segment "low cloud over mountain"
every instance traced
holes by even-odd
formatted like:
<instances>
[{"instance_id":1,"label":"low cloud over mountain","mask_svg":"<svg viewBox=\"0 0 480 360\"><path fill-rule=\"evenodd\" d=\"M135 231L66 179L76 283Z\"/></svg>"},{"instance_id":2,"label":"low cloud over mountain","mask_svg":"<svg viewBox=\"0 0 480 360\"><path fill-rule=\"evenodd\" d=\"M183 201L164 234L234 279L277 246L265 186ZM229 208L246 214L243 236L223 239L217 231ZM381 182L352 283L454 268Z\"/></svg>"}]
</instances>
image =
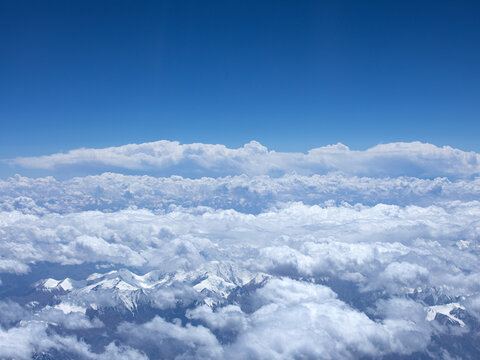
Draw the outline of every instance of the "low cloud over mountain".
<instances>
[{"instance_id":1,"label":"low cloud over mountain","mask_svg":"<svg viewBox=\"0 0 480 360\"><path fill-rule=\"evenodd\" d=\"M217 145L180 145L171 141L98 150L80 150L45 157L16 159L17 165L47 168L54 174L69 166L91 167L92 174L102 167L146 172L166 171L168 177L142 176L108 173L67 179L14 177L0 181L0 358L37 359L250 359L462 358L473 359L480 357L478 330L480 326L480 183L477 154L420 143L382 145L359 153L340 145L312 150L307 155L270 152L255 142L236 150ZM186 165L207 177L189 178L177 175Z\"/></svg>"}]
</instances>

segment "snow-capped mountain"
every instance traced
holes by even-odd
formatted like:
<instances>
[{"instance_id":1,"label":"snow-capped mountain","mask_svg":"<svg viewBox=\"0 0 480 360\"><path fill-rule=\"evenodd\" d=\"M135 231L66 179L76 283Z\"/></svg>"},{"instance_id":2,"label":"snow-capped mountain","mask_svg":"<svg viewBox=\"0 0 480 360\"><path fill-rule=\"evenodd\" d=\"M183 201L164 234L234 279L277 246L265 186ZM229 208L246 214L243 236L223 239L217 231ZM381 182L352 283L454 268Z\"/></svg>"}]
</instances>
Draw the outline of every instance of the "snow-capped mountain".
<instances>
[{"instance_id":1,"label":"snow-capped mountain","mask_svg":"<svg viewBox=\"0 0 480 360\"><path fill-rule=\"evenodd\" d=\"M69 279L57 280L49 278L38 282L35 287L39 290L55 294L56 299L62 303L74 304L79 309L92 309L96 311L108 307L113 307L120 311L126 310L132 313L137 312L140 306L149 306L161 309L163 297L174 296L175 291L190 293L192 302L199 304L203 303L209 306L215 306L224 303L233 292L243 287L252 287L268 279L268 275L260 273L254 274L231 265L224 264L217 262L212 262L195 271L170 273L162 273L158 271L152 271L140 276L125 268L104 273L93 273L84 280L76 281ZM184 301L179 298L177 302ZM188 303L183 305L188 307Z\"/></svg>"}]
</instances>

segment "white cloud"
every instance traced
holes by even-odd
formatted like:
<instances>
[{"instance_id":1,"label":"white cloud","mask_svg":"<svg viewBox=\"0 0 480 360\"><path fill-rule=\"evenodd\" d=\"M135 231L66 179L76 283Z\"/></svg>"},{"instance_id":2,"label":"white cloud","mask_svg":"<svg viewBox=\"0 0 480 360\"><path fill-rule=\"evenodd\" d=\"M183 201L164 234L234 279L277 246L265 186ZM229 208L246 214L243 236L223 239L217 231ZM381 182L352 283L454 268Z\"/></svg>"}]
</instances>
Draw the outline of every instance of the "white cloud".
<instances>
[{"instance_id":1,"label":"white cloud","mask_svg":"<svg viewBox=\"0 0 480 360\"><path fill-rule=\"evenodd\" d=\"M122 171L131 171L166 175L207 176L220 176L244 174L253 175L270 174L275 176L291 172L306 175L339 171L352 175L385 176L397 176L404 175L422 177L432 177L445 176L454 178L469 177L480 174L480 155L473 152L466 152L446 146L440 148L434 145L420 142L382 144L363 151L351 150L343 144L331 145L313 149L306 154L279 152L273 151L254 141L236 149L230 149L223 145L216 145L196 143L190 144L162 140L155 142L140 144L132 144L101 149L76 149L68 152L36 157L21 157L9 160L10 164L26 168L51 170L66 169L73 173L77 170L97 173L111 170Z\"/></svg>"},{"instance_id":2,"label":"white cloud","mask_svg":"<svg viewBox=\"0 0 480 360\"><path fill-rule=\"evenodd\" d=\"M203 305L187 312L187 317L191 319L201 320L205 322L211 330L212 329L219 330L223 332L230 332L234 331L236 333L242 332L246 328L247 324L246 316L242 311L238 305L229 305L218 308L214 311L208 305Z\"/></svg>"},{"instance_id":3,"label":"white cloud","mask_svg":"<svg viewBox=\"0 0 480 360\"><path fill-rule=\"evenodd\" d=\"M374 322L364 314L353 309L338 299L328 287L283 278L269 281L266 286L256 291L262 306L247 317L248 326L239 336L237 340L228 350L229 357L236 359L248 358L263 359L288 359L292 358L305 359L352 359L364 356L381 356L392 352L406 354L425 349L429 341L429 332L422 328L422 324L408 323L398 318L390 318L381 322Z\"/></svg>"},{"instance_id":4,"label":"white cloud","mask_svg":"<svg viewBox=\"0 0 480 360\"><path fill-rule=\"evenodd\" d=\"M480 179L451 181L445 178L423 179L402 177L392 178L352 177L339 174L304 176L291 174L276 178L265 176L248 177L244 175L231 177L191 179L174 176L167 178L158 178L146 176L127 176L119 174L106 173L101 175L58 181L51 177L34 179L17 176L6 180L0 180L0 209L7 211L17 210L27 214L42 215L51 212L65 213L86 210L116 211L130 207L167 210L173 206L193 207L202 205L215 208L232 209L244 212L256 213L267 210L281 202L301 201L306 204L341 204L346 201L351 204L360 203L371 205L380 203L404 205L414 204L424 206L455 200L467 201L480 199Z\"/></svg>"},{"instance_id":5,"label":"white cloud","mask_svg":"<svg viewBox=\"0 0 480 360\"><path fill-rule=\"evenodd\" d=\"M21 320L29 317L29 312L25 310L25 309L15 302L9 301L3 302L5 301L0 301L0 324L6 327L17 322Z\"/></svg>"},{"instance_id":6,"label":"white cloud","mask_svg":"<svg viewBox=\"0 0 480 360\"><path fill-rule=\"evenodd\" d=\"M49 323L53 323L57 326L58 325L62 325L64 329L74 330L83 329L100 328L105 327L99 320L95 318L91 321L83 312L73 311L69 312L62 308L62 310L55 308L47 307L36 314L31 318L37 321L40 320ZM64 306L64 303L59 304Z\"/></svg>"},{"instance_id":7,"label":"white cloud","mask_svg":"<svg viewBox=\"0 0 480 360\"><path fill-rule=\"evenodd\" d=\"M19 274L28 273L29 269L28 265L19 261L15 259L10 259L0 258L0 272L7 272Z\"/></svg>"},{"instance_id":8,"label":"white cloud","mask_svg":"<svg viewBox=\"0 0 480 360\"><path fill-rule=\"evenodd\" d=\"M179 321L173 323L167 322L159 317L155 317L154 319L139 326L129 323L124 323L119 326L118 332L125 337L125 341L133 346L150 348L155 357L167 359L171 358L180 359L218 359L222 358L223 349L213 334L206 328L202 326L193 326L189 324L183 327Z\"/></svg>"},{"instance_id":9,"label":"white cloud","mask_svg":"<svg viewBox=\"0 0 480 360\"><path fill-rule=\"evenodd\" d=\"M26 360L31 359L34 354L40 355L50 350L56 350L63 354L70 354L73 358L106 360L108 359L137 360L146 360L147 358L141 353L135 350L125 346L118 346L111 342L102 353L94 353L85 342L79 341L75 336L61 336L50 332L46 323L38 321L29 321L18 326L5 330L0 328L0 357L7 359L9 358Z\"/></svg>"},{"instance_id":10,"label":"white cloud","mask_svg":"<svg viewBox=\"0 0 480 360\"><path fill-rule=\"evenodd\" d=\"M425 285L441 287L459 296L478 291L477 280L480 274L477 258L479 233L480 202L450 202L429 207L385 205L368 206L360 205L322 206L291 203L254 215L228 210L216 210L204 207L186 208L174 208L169 211L154 211L142 209L128 209L112 213L89 211L79 213L34 215L13 211L0 213L0 222L2 226L0 248L2 256L17 266L6 267L4 271L15 272L24 271L33 262L45 261L63 264L95 263L100 261L119 265L142 267L142 271L157 270L165 272L194 271L218 261L249 271L291 276L334 276L357 283L364 291L388 287L391 294L404 293L409 289ZM457 247L457 241L462 238L469 247Z\"/></svg>"},{"instance_id":11,"label":"white cloud","mask_svg":"<svg viewBox=\"0 0 480 360\"><path fill-rule=\"evenodd\" d=\"M55 351L86 359L107 358L141 359L161 353L163 358L231 358L286 359L379 357L390 354L407 355L417 351L439 357L430 344L444 337L461 335L474 345L478 339L469 326L478 326L480 283L480 178L469 178L477 173L477 155L425 144L387 144L358 153L340 145L313 150L306 155L270 152L256 143L238 150L199 144L189 146L166 142L100 150L83 151L34 160L57 169L72 164L120 167L148 172L154 169L175 173L185 165L214 177L199 178L135 176L108 173L59 181L51 177L34 179L17 176L0 182L0 297L14 295L0 304L0 357L30 358L34 352ZM54 273L50 276L61 281L65 270L75 275L66 288L55 287L57 281L50 282L50 289L30 289L26 296L14 292L16 279L38 285L43 271ZM109 338L94 352L87 340L78 340L89 332L98 331ZM420 176L446 175L451 178L424 179L412 177L376 177L408 173ZM459 312L450 316L432 315L433 304ZM101 274L85 275L94 265ZM334 169L347 173L313 174ZM123 308L121 320L110 312ZM462 319L462 329L449 320ZM449 341L440 344L446 355Z\"/></svg>"}]
</instances>

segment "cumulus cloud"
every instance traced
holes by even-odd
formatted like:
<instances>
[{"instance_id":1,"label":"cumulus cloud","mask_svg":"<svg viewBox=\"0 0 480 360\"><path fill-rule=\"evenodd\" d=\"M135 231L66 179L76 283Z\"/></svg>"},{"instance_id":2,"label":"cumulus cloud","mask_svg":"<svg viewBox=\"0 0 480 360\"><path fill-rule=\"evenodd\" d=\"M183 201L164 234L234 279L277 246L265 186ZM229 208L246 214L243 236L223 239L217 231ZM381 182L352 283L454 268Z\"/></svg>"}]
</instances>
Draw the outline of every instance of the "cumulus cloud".
<instances>
[{"instance_id":1,"label":"cumulus cloud","mask_svg":"<svg viewBox=\"0 0 480 360\"><path fill-rule=\"evenodd\" d=\"M248 261L250 267L279 274L293 272L308 275L336 270L341 274L360 272L365 276L373 264L381 269L386 268L385 278L407 284L415 274L426 276L424 270L419 267L403 269L401 264L424 262L431 256L451 264L463 264L456 270L450 269L451 276L462 276L461 268L475 265L475 245L480 233L478 218L480 214L480 204L476 202L463 203L449 202L441 206L420 207L414 206L377 205L372 207L362 205L322 206L291 203L256 215L227 210L216 210L204 207L194 208L174 208L171 212L129 209L112 213L89 211L79 213L34 215L14 211L0 213L2 227L0 248L4 257L24 267L35 261L48 261L63 264L104 261L122 265L170 271L195 269L211 259L217 258L230 261ZM460 248L456 245L459 239L473 241L473 247ZM258 255L255 262L248 260L252 250ZM433 261L430 266L441 267Z\"/></svg>"},{"instance_id":2,"label":"cumulus cloud","mask_svg":"<svg viewBox=\"0 0 480 360\"><path fill-rule=\"evenodd\" d=\"M153 357L167 359L220 359L222 355L223 350L215 336L206 328L202 326L193 326L189 324L183 327L179 320L172 323L166 321L159 317L155 317L154 319L140 326L129 323L123 323L118 327L118 331L124 338L126 342L135 346L148 349L148 351Z\"/></svg>"},{"instance_id":3,"label":"cumulus cloud","mask_svg":"<svg viewBox=\"0 0 480 360\"><path fill-rule=\"evenodd\" d=\"M91 320L81 311L73 311L69 310L66 304L60 304L65 305L58 308L48 307L37 313L33 319L55 324L56 326L61 325L64 329L73 330L83 329L100 328L105 327L99 320L95 318Z\"/></svg>"},{"instance_id":4,"label":"cumulus cloud","mask_svg":"<svg viewBox=\"0 0 480 360\"><path fill-rule=\"evenodd\" d=\"M32 359L33 356L40 356L48 351L56 351L56 353L73 358L88 359L111 359L136 360L147 359L142 353L128 347L122 345L118 346L111 342L102 353L96 353L84 342L73 336L61 336L50 331L47 324L37 321L31 321L6 330L0 328L0 357L25 360Z\"/></svg>"},{"instance_id":5,"label":"cumulus cloud","mask_svg":"<svg viewBox=\"0 0 480 360\"><path fill-rule=\"evenodd\" d=\"M418 205L425 206L455 200L467 201L480 199L480 179L451 181L445 178L425 179L403 177L392 178L353 177L337 174L303 176L292 174L276 178L265 176L250 177L243 175L230 177L190 179L177 176L158 178L147 176L129 176L111 173L107 173L97 176L78 177L60 182L52 177L34 179L17 176L4 180L0 180L0 210L9 211L16 210L25 214L42 215L50 212L65 213L87 210L116 211L131 207L143 208L155 210L167 210L173 206L191 207L206 206L218 209L234 209L241 212L258 213L269 209L280 203L300 201L309 205L326 203L339 204L343 203L373 205L380 203L404 205Z\"/></svg>"},{"instance_id":6,"label":"cumulus cloud","mask_svg":"<svg viewBox=\"0 0 480 360\"><path fill-rule=\"evenodd\" d=\"M289 153L270 150L254 140L237 149L230 149L223 145L217 145L197 143L191 144L182 144L178 142L162 140L156 142L126 145L101 149L76 149L68 152L36 157L21 157L7 161L12 165L27 168L53 170L63 169L75 173L76 169L83 172L126 171L164 175L184 175L192 177L237 175L241 174L254 175L268 174L277 176L282 174L294 172L305 175L338 171L353 175L384 176L399 176L404 175L422 177L433 177L444 176L454 178L467 178L480 174L480 155L473 152L466 152L446 146L440 148L434 145L420 142L382 144L363 151L352 150L342 144L331 145L313 149L306 153Z\"/></svg>"},{"instance_id":7,"label":"cumulus cloud","mask_svg":"<svg viewBox=\"0 0 480 360\"><path fill-rule=\"evenodd\" d=\"M404 320L391 318L382 322L375 322L364 314L353 309L338 299L335 293L327 287L284 278L271 280L266 286L258 290L256 295L262 303L261 307L253 313L248 315L248 326L229 349L231 358L281 359L290 358L313 359L335 359L339 358L350 359L366 356L380 356L393 352L403 354L409 354L427 347L430 335L421 327L425 320L419 324L413 323L404 323Z\"/></svg>"},{"instance_id":8,"label":"cumulus cloud","mask_svg":"<svg viewBox=\"0 0 480 360\"><path fill-rule=\"evenodd\" d=\"M154 211L142 209L128 209L112 213L92 211L78 213L34 215L13 211L0 213L0 221L2 225L0 247L2 256L17 265L5 268L5 272L20 272L35 262L51 262L63 265L102 262L166 272L193 271L219 259L223 262L253 272L259 271L275 275L310 276L334 275L357 283L367 291L388 286L391 292L401 292L424 285L444 287L455 293L478 291L475 279L480 273L477 257L480 232L480 203L474 202L452 202L429 207L385 205L368 206L360 205L322 206L291 203L254 215L228 210L216 210L204 207L194 208L175 208L170 211ZM460 239L467 245L457 246Z\"/></svg>"},{"instance_id":9,"label":"cumulus cloud","mask_svg":"<svg viewBox=\"0 0 480 360\"><path fill-rule=\"evenodd\" d=\"M17 303L12 301L0 301L0 325L7 327L20 321L21 320L29 317L29 312Z\"/></svg>"},{"instance_id":10,"label":"cumulus cloud","mask_svg":"<svg viewBox=\"0 0 480 360\"><path fill-rule=\"evenodd\" d=\"M193 310L188 311L187 317L191 319L201 320L205 322L210 329L219 330L223 332L235 332L237 333L243 331L246 327L246 316L238 305L228 305L217 309L214 312L211 307L206 305L197 307Z\"/></svg>"},{"instance_id":11,"label":"cumulus cloud","mask_svg":"<svg viewBox=\"0 0 480 360\"><path fill-rule=\"evenodd\" d=\"M106 149L84 149L37 159L19 159L17 164L35 164L54 171L77 167L172 174L187 171L202 178L135 176L112 173L67 179L14 177L0 181L0 358L28 359L38 355L84 359L138 359L153 358L202 359L315 359L403 357L453 358L460 353L476 358L480 320L480 201L480 180L476 154L421 143L380 145L365 151L353 151L341 145L311 150L308 154L276 153L254 142L236 150L214 145L161 142Z\"/></svg>"}]
</instances>

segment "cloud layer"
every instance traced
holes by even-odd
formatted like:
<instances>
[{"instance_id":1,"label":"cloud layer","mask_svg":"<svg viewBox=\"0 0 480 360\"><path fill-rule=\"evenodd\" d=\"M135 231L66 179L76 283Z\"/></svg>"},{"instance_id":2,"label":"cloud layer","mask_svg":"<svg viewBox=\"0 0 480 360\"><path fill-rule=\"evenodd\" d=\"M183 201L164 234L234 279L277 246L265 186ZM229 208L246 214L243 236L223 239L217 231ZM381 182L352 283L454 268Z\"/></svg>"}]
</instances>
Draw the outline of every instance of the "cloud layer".
<instances>
[{"instance_id":1,"label":"cloud layer","mask_svg":"<svg viewBox=\"0 0 480 360\"><path fill-rule=\"evenodd\" d=\"M51 281L41 286L56 299L50 305L4 306L10 317L4 327L3 342L18 336L24 342L20 349L3 348L2 357L17 352L19 358L29 358L30 354L46 349L67 352L67 343L75 347L74 354L80 358L108 357L108 351L134 354L135 358L256 358L260 359L376 357L389 354L412 355L430 350L436 336L447 336L451 331L460 335L476 324L464 319L477 317L480 274L478 241L480 237L480 202L450 201L424 207L412 205L306 205L299 202L287 203L256 215L206 207L177 207L167 210L127 209L113 212L85 211L80 212L31 214L15 210L0 212L2 271L28 276L38 263L50 263L60 265L105 264L108 274L93 274L86 280ZM106 344L98 355L90 343L56 333L49 324L55 324L70 332L108 329L122 345L122 350ZM113 329L106 312L110 308L124 308L122 315L146 307L154 308L153 316L138 324L123 317ZM447 314L454 327L450 329L440 321L441 306L449 307ZM184 320L171 318L171 311ZM185 308L178 314L179 303ZM453 311L463 311L459 317ZM121 270L124 266L134 271Z\"/></svg>"},{"instance_id":2,"label":"cloud layer","mask_svg":"<svg viewBox=\"0 0 480 360\"><path fill-rule=\"evenodd\" d=\"M132 144L101 149L76 149L68 152L36 157L21 157L7 161L12 165L34 169L44 169L54 171L68 171L72 173L99 173L107 171L125 171L166 176L174 174L192 177L238 175L242 174L253 175L271 175L276 176L293 172L303 175L322 174L334 171L340 171L349 175L372 176L399 176L467 178L480 174L480 155L473 152L466 152L446 146L440 148L435 145L417 142L407 143L393 143L378 145L364 151L355 151L342 144L331 145L310 150L307 154L278 152L269 150L258 142L252 141L240 148L230 149L223 145L217 145L197 143L191 144L180 144L179 142L162 140L155 142L140 144Z\"/></svg>"},{"instance_id":3,"label":"cloud layer","mask_svg":"<svg viewBox=\"0 0 480 360\"><path fill-rule=\"evenodd\" d=\"M378 203L427 206L455 200L468 201L480 199L480 179L451 181L445 178L423 179L405 177L393 178L352 177L334 173L323 175L304 176L292 174L273 178L265 175L252 177L244 175L221 178L208 178L192 179L175 176L164 178L145 176L129 176L111 173L107 173L97 176L78 177L69 180L59 181L51 177L35 179L17 176L6 180L0 180L0 208L6 211L17 210L25 213L40 214L51 212L64 213L90 210L115 211L131 207L155 210L167 210L172 206L206 206L218 209L234 209L241 212L256 213L267 210L279 203L300 201L308 205L321 204L326 202L374 205Z\"/></svg>"},{"instance_id":4,"label":"cloud layer","mask_svg":"<svg viewBox=\"0 0 480 360\"><path fill-rule=\"evenodd\" d=\"M82 167L92 173L103 169L144 173L166 173L168 177L106 173L65 179L14 177L0 181L0 358L35 359L332 359L424 358L428 359L479 358L480 298L480 181L477 154L420 143L381 145L363 152L352 151L342 145L311 150L308 154L275 153L254 142L236 150L217 145L159 142L106 149L82 149L40 158L16 159L18 165L50 169L54 173ZM209 176L193 178L178 176L182 172Z\"/></svg>"}]
</instances>

